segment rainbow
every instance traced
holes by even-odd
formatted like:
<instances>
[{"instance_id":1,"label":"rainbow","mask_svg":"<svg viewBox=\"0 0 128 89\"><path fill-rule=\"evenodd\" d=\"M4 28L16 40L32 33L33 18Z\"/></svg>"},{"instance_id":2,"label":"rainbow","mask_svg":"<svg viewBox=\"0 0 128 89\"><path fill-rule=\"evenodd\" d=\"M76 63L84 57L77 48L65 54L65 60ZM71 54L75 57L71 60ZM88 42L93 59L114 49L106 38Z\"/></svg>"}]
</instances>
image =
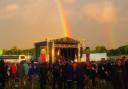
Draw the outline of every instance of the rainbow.
<instances>
[{"instance_id":1,"label":"rainbow","mask_svg":"<svg viewBox=\"0 0 128 89\"><path fill-rule=\"evenodd\" d=\"M114 41L114 36L112 30L113 29L110 29L109 25L105 23L102 24L102 29L104 34L103 34L107 42L108 48L111 49L115 48Z\"/></svg>"},{"instance_id":2,"label":"rainbow","mask_svg":"<svg viewBox=\"0 0 128 89\"><path fill-rule=\"evenodd\" d=\"M63 25L64 36L67 37L71 37L71 33L69 29L70 28L68 22L67 17L64 10L64 2L61 0L55 0L57 5L59 9L58 8L60 15L61 21L62 27Z\"/></svg>"},{"instance_id":3,"label":"rainbow","mask_svg":"<svg viewBox=\"0 0 128 89\"><path fill-rule=\"evenodd\" d=\"M55 4L56 3L58 8L61 21L61 23L63 27L64 36L67 37L71 37L72 36L71 33L70 28L66 14L64 8L64 0L55 0ZM113 35L111 31L109 30L111 30L108 24L104 22L102 24L102 29L101 27L102 31L106 34L103 35L107 38L105 38L107 42L108 48L113 48L114 47L113 38L112 40L113 36Z\"/></svg>"}]
</instances>

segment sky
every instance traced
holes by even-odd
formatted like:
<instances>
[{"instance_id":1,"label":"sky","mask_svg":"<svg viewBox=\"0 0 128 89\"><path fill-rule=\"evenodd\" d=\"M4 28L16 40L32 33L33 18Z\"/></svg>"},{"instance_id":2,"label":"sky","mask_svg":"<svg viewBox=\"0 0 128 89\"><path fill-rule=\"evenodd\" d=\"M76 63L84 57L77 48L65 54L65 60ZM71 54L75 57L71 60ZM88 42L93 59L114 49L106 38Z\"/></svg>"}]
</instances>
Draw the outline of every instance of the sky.
<instances>
[{"instance_id":1,"label":"sky","mask_svg":"<svg viewBox=\"0 0 128 89\"><path fill-rule=\"evenodd\" d=\"M108 48L117 48L120 46L127 45L128 43L128 10L127 12L128 4L128 0L0 0L0 49L9 49L15 46L22 49L34 47L34 43L40 41L42 41L47 38L48 39L59 38L64 37L64 30L62 21L60 15L61 14L59 10L63 10L64 10L65 18L67 20L68 26L68 30L71 34L71 37L85 42L85 45L93 48L98 45L103 45L107 47ZM60 1L60 2L63 6L62 9L56 3Z\"/></svg>"}]
</instances>

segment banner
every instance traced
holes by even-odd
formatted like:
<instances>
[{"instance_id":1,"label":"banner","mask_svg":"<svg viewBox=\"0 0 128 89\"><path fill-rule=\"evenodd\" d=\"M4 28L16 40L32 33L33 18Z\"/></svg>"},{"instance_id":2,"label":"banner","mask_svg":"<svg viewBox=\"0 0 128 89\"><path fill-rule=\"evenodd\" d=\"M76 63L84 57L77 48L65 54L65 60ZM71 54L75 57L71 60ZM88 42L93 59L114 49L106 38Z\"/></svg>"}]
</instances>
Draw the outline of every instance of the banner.
<instances>
[{"instance_id":1,"label":"banner","mask_svg":"<svg viewBox=\"0 0 128 89\"><path fill-rule=\"evenodd\" d=\"M41 48L40 60L40 62L44 63L45 61L46 63L46 49L44 47L42 50Z\"/></svg>"}]
</instances>

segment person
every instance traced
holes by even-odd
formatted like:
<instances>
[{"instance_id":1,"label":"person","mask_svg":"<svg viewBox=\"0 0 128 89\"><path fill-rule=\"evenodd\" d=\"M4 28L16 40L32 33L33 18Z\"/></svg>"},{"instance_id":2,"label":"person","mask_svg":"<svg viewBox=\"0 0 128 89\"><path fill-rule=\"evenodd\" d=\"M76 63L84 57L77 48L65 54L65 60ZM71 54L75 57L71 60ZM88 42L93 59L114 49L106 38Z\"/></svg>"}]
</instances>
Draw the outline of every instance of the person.
<instances>
[{"instance_id":1,"label":"person","mask_svg":"<svg viewBox=\"0 0 128 89\"><path fill-rule=\"evenodd\" d=\"M23 65L25 74L24 79L24 85L25 85L28 78L28 73L29 67L26 61L24 61Z\"/></svg>"},{"instance_id":2,"label":"person","mask_svg":"<svg viewBox=\"0 0 128 89\"><path fill-rule=\"evenodd\" d=\"M6 73L5 64L4 60L0 60L0 89L5 89L5 81Z\"/></svg>"},{"instance_id":3,"label":"person","mask_svg":"<svg viewBox=\"0 0 128 89\"><path fill-rule=\"evenodd\" d=\"M124 89L124 84L123 73L121 61L120 59L117 59L116 64L113 71L112 72L112 77L113 75L112 80L113 88L116 89Z\"/></svg>"},{"instance_id":4,"label":"person","mask_svg":"<svg viewBox=\"0 0 128 89\"><path fill-rule=\"evenodd\" d=\"M73 87L72 88L73 84L73 68L71 62L68 62L66 68L66 79L67 85L67 89L72 89Z\"/></svg>"},{"instance_id":5,"label":"person","mask_svg":"<svg viewBox=\"0 0 128 89\"><path fill-rule=\"evenodd\" d=\"M25 71L23 65L23 61L21 61L20 64L17 65L17 75L19 82L19 88L22 89L23 89L24 83L23 82L25 74Z\"/></svg>"},{"instance_id":6,"label":"person","mask_svg":"<svg viewBox=\"0 0 128 89\"><path fill-rule=\"evenodd\" d=\"M33 85L35 76L36 71L36 67L33 60L32 62L31 60L31 64L29 64L28 74L31 85L31 89L35 88L34 87L34 83Z\"/></svg>"},{"instance_id":7,"label":"person","mask_svg":"<svg viewBox=\"0 0 128 89\"><path fill-rule=\"evenodd\" d=\"M93 64L90 70L90 78L92 81L92 87L94 88L96 85L96 76L97 78L96 66L97 65Z\"/></svg>"},{"instance_id":8,"label":"person","mask_svg":"<svg viewBox=\"0 0 128 89\"><path fill-rule=\"evenodd\" d=\"M40 89L46 89L46 83L48 78L47 74L48 76L47 64L45 63L40 63L39 66L39 79L40 85Z\"/></svg>"},{"instance_id":9,"label":"person","mask_svg":"<svg viewBox=\"0 0 128 89\"><path fill-rule=\"evenodd\" d=\"M57 89L59 88L59 77L60 79L59 68L60 68L59 61L56 61L53 65L53 84L52 88L55 89L56 89L57 86Z\"/></svg>"},{"instance_id":10,"label":"person","mask_svg":"<svg viewBox=\"0 0 128 89\"><path fill-rule=\"evenodd\" d=\"M61 62L59 70L59 89L66 89L66 75L65 71L66 67L65 62Z\"/></svg>"},{"instance_id":11,"label":"person","mask_svg":"<svg viewBox=\"0 0 128 89\"><path fill-rule=\"evenodd\" d=\"M90 89L92 86L91 79L90 74L91 76L91 62L87 62L83 67L84 71L84 88L86 89Z\"/></svg>"},{"instance_id":12,"label":"person","mask_svg":"<svg viewBox=\"0 0 128 89\"><path fill-rule=\"evenodd\" d=\"M102 62L98 65L98 75L100 86L99 84L100 88L103 84L104 87L106 84L106 69L105 64L106 63Z\"/></svg>"},{"instance_id":13,"label":"person","mask_svg":"<svg viewBox=\"0 0 128 89\"><path fill-rule=\"evenodd\" d=\"M77 89L83 89L84 87L84 82L83 84L84 78L84 72L83 68L81 64L78 64L77 68L76 69L76 77L77 85Z\"/></svg>"},{"instance_id":14,"label":"person","mask_svg":"<svg viewBox=\"0 0 128 89\"><path fill-rule=\"evenodd\" d=\"M14 62L11 66L11 71L12 83L15 84L16 79L17 67L15 63Z\"/></svg>"},{"instance_id":15,"label":"person","mask_svg":"<svg viewBox=\"0 0 128 89\"><path fill-rule=\"evenodd\" d=\"M7 89L10 85L11 81L11 72L10 63L7 62L5 65L6 71L6 87Z\"/></svg>"},{"instance_id":16,"label":"person","mask_svg":"<svg viewBox=\"0 0 128 89\"><path fill-rule=\"evenodd\" d=\"M125 71L124 76L125 88L126 89L128 89L128 59L126 59L124 66L124 73Z\"/></svg>"}]
</instances>

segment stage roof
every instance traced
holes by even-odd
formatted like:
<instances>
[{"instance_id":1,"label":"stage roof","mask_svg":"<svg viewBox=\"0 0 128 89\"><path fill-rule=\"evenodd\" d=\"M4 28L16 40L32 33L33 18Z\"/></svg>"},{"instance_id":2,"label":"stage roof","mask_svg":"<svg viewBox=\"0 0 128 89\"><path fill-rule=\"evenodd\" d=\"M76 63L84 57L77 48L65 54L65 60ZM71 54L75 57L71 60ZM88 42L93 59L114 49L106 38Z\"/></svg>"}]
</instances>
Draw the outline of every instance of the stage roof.
<instances>
[{"instance_id":1,"label":"stage roof","mask_svg":"<svg viewBox=\"0 0 128 89\"><path fill-rule=\"evenodd\" d=\"M49 41L54 41L55 44L76 44L80 43L80 41L67 37L63 37L65 38L55 39Z\"/></svg>"}]
</instances>

